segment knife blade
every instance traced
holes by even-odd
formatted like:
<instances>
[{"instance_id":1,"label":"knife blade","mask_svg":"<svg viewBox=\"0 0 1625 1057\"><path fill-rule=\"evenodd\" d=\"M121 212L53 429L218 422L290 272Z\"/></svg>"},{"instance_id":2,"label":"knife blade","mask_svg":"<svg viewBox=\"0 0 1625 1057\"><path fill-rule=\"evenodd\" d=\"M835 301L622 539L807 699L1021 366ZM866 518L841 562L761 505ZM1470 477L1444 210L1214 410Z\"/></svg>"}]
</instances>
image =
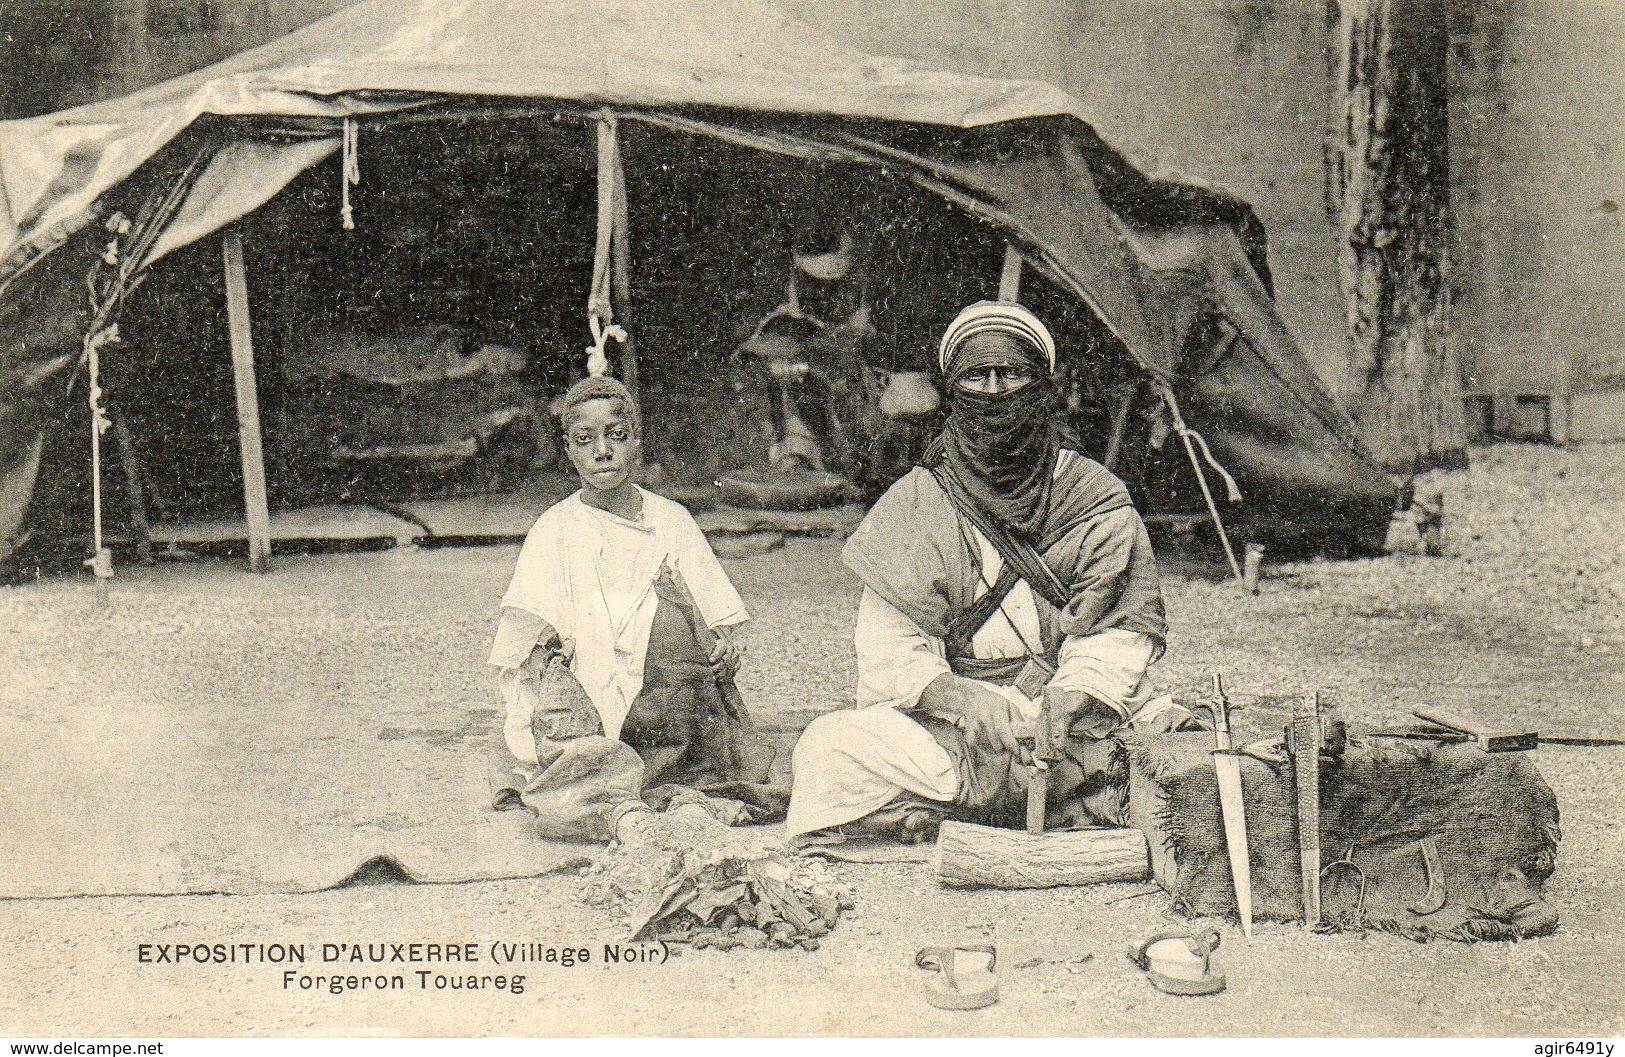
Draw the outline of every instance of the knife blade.
<instances>
[{"instance_id":1,"label":"knife blade","mask_svg":"<svg viewBox=\"0 0 1625 1057\"><path fill-rule=\"evenodd\" d=\"M1252 935L1252 902L1249 847L1247 838L1244 800L1239 757L1234 750L1229 722L1229 701L1225 694L1222 674L1215 673L1212 680L1215 745L1213 756L1225 832L1227 853L1232 875L1239 915L1244 935L1250 939Z\"/></svg>"}]
</instances>

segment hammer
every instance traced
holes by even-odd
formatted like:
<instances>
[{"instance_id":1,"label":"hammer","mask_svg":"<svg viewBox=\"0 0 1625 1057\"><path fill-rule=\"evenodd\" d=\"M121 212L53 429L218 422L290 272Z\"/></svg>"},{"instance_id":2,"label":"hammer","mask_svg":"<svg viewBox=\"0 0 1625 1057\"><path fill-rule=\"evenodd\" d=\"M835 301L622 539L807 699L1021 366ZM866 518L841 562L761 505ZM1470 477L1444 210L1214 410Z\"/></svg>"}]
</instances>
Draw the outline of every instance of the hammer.
<instances>
[{"instance_id":1,"label":"hammer","mask_svg":"<svg viewBox=\"0 0 1625 1057\"><path fill-rule=\"evenodd\" d=\"M1076 692L1046 686L1040 700L1040 711L1030 732L1034 745L1032 766L1027 788L1026 819L1026 833L1037 836L1044 832L1046 816L1050 765L1062 759L1057 747L1055 725L1057 718L1068 716L1068 696L1077 696ZM1018 737L1029 732L1019 730Z\"/></svg>"}]
</instances>

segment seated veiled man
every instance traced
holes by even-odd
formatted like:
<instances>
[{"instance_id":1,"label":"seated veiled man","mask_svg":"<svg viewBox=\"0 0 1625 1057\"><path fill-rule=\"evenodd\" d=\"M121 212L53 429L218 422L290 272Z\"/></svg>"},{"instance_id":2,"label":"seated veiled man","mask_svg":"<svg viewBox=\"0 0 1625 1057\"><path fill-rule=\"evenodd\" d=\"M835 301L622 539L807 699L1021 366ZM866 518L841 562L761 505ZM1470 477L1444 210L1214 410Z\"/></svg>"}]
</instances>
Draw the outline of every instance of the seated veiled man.
<instances>
[{"instance_id":1,"label":"seated veiled man","mask_svg":"<svg viewBox=\"0 0 1625 1057\"><path fill-rule=\"evenodd\" d=\"M788 830L793 839L821 831L925 839L945 816L996 825L1019 825L1024 815L1030 750L1017 736L1037 720L1045 686L1062 690L1065 714L1050 726L1063 734L1065 759L1050 769L1048 814L1051 825L1100 821L1122 824L1126 813L1126 763L1111 733L1124 724L1175 707L1166 697L1151 703L1146 670L1164 651L1166 623L1156 564L1144 525L1117 477L1064 444L1054 390L1055 342L1042 321L1015 302L979 302L962 311L943 336L938 359L951 409L944 429L921 462L882 496L846 545L842 560L864 583L854 636L859 669L858 707L825 714L808 726L796 747Z\"/></svg>"}]
</instances>

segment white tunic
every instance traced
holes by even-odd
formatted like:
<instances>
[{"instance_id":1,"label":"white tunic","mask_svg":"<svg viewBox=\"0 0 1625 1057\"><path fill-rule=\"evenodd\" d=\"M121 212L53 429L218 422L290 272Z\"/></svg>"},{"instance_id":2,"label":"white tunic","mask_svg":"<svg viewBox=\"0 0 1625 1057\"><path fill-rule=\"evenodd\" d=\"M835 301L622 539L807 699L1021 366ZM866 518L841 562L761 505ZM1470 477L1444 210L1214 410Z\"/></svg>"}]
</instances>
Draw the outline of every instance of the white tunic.
<instances>
[{"instance_id":1,"label":"white tunic","mask_svg":"<svg viewBox=\"0 0 1625 1057\"><path fill-rule=\"evenodd\" d=\"M867 587L861 596L854 638L859 670L857 707L821 715L805 730L793 753L794 779L786 830L791 837L852 822L879 809L904 792L929 800L951 802L958 793L958 777L951 757L925 728L899 710L915 707L926 686L950 669L942 639L924 633L902 612ZM1090 635L1065 637L1059 651L1057 673L1048 685L1084 691L1115 710L1123 722L1138 716L1149 702L1147 670L1158 655L1151 637L1122 629L1108 629ZM972 655L983 660L1042 653L1038 612L1030 587L1019 580L1000 608L971 639ZM1002 559L995 547L970 525L964 525L980 549L984 591L1000 574ZM1009 699L1023 719L1036 719L1040 705L1014 687L981 684Z\"/></svg>"},{"instance_id":2,"label":"white tunic","mask_svg":"<svg viewBox=\"0 0 1625 1057\"><path fill-rule=\"evenodd\" d=\"M521 699L517 670L537 643L537 623L518 614L541 619L575 648L571 667L600 715L606 736L616 738L642 686L645 660L658 599L653 587L663 566L682 576L704 621L712 628L748 621L748 613L705 538L685 507L639 488L644 506L635 521L586 505L577 492L544 512L527 535L510 585L501 602L504 613L489 660L503 670L503 690L507 705L506 742L518 759L535 762L528 701Z\"/></svg>"}]
</instances>

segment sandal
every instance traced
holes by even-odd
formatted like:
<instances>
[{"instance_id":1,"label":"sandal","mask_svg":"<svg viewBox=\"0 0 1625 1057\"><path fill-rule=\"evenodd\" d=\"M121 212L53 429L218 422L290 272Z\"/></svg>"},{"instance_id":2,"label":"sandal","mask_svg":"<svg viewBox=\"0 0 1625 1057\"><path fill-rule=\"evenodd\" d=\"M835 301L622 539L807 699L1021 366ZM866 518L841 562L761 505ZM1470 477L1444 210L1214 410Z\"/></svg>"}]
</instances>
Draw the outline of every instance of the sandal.
<instances>
[{"instance_id":1,"label":"sandal","mask_svg":"<svg viewBox=\"0 0 1625 1057\"><path fill-rule=\"evenodd\" d=\"M916 967L931 972L924 980L925 999L934 1007L947 1010L977 1010L991 1005L999 1000L999 983L995 972L997 960L996 948L990 944L968 944L955 947L931 947L920 949L915 958ZM986 954L986 965L965 972L958 964L959 956L967 954Z\"/></svg>"},{"instance_id":2,"label":"sandal","mask_svg":"<svg viewBox=\"0 0 1625 1057\"><path fill-rule=\"evenodd\" d=\"M1217 929L1209 928L1196 933L1180 932L1166 932L1153 935L1135 951L1129 953L1128 958L1146 974L1152 985L1165 993L1179 995L1203 995L1219 993L1226 988L1225 975L1213 957L1213 951L1220 945L1221 937Z\"/></svg>"}]
</instances>

